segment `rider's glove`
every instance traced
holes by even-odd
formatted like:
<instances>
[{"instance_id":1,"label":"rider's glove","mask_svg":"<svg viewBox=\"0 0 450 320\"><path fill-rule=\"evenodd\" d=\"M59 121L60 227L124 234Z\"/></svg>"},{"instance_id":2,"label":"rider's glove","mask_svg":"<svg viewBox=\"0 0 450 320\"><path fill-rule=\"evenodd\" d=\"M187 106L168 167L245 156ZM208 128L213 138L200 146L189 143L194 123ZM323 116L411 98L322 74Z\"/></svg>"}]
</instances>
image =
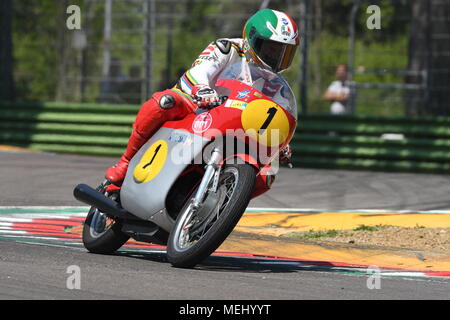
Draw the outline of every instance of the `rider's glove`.
<instances>
[{"instance_id":1,"label":"rider's glove","mask_svg":"<svg viewBox=\"0 0 450 320\"><path fill-rule=\"evenodd\" d=\"M280 151L280 155L279 159L281 163L285 163L290 167L292 168L291 160L292 154L292 150L289 144L286 147Z\"/></svg>"},{"instance_id":2,"label":"rider's glove","mask_svg":"<svg viewBox=\"0 0 450 320\"><path fill-rule=\"evenodd\" d=\"M191 92L191 96L193 97L195 103L201 108L209 108L214 107L220 104L220 99L218 95L215 90L206 85L199 84L194 86Z\"/></svg>"}]
</instances>

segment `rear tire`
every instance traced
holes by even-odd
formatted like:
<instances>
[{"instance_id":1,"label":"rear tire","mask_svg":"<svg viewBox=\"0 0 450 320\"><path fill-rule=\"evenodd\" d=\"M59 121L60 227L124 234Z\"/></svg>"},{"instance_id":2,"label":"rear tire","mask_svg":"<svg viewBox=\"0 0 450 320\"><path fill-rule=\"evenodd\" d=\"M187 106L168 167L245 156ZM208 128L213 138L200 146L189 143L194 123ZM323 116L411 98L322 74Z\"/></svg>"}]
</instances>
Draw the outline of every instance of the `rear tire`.
<instances>
[{"instance_id":1,"label":"rear tire","mask_svg":"<svg viewBox=\"0 0 450 320\"><path fill-rule=\"evenodd\" d=\"M239 164L235 165L224 165L221 176L229 171L237 174L236 184L224 209L220 208L224 203L217 205L222 211L218 210L218 217L203 235L191 245L185 248L181 244L184 238L185 233L190 231L185 231L186 225L190 223L189 219L190 209L192 198L188 200L178 216L174 226L170 234L167 246L167 257L169 262L175 267L188 268L192 268L211 254L219 247L232 231L240 219L250 200L255 182L256 172L254 167L248 164ZM221 186L221 182L219 182L219 189Z\"/></svg>"}]
</instances>

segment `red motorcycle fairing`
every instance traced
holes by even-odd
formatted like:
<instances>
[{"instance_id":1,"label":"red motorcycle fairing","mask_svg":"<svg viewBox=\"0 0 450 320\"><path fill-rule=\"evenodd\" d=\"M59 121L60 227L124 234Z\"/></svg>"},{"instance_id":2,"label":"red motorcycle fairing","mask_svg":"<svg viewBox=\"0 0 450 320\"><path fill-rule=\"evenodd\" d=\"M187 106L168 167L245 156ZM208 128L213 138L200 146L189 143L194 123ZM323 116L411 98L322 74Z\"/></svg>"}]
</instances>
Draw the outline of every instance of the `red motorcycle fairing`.
<instances>
[{"instance_id":1,"label":"red motorcycle fairing","mask_svg":"<svg viewBox=\"0 0 450 320\"><path fill-rule=\"evenodd\" d=\"M163 124L163 127L184 130L211 140L220 135L226 136L228 130L241 130L245 132L252 129L258 132L268 121L261 121L258 117L264 120L275 120L269 113L273 107L277 107L276 112L281 121L276 122L272 128L268 124L264 129L276 129L286 131L281 142L273 146L277 149L282 149L289 143L294 133L297 121L292 115L265 95L252 87L236 80L226 79L219 79L216 85L225 87L230 93L227 100L224 103L217 107L199 114L194 113L187 115L184 119L177 121L169 121ZM257 137L247 136L246 138L254 139L256 143L268 148L267 144L261 143ZM250 105L257 107L248 110Z\"/></svg>"},{"instance_id":2,"label":"red motorcycle fairing","mask_svg":"<svg viewBox=\"0 0 450 320\"><path fill-rule=\"evenodd\" d=\"M296 125L296 119L287 111L261 92L237 80L225 79L218 79L216 85L229 91L228 99L224 103L217 107L199 114L193 113L178 121L169 121L164 123L163 127L172 129L183 130L210 140L231 136L250 146L249 153L237 153L225 155L224 161L234 158L239 158L255 167L258 171L254 194L254 197L268 190L273 181L274 176L265 174L270 170L270 163L289 142L292 138ZM275 129L281 131L281 137L273 144L260 140L262 131ZM261 152L269 156L260 157Z\"/></svg>"}]
</instances>

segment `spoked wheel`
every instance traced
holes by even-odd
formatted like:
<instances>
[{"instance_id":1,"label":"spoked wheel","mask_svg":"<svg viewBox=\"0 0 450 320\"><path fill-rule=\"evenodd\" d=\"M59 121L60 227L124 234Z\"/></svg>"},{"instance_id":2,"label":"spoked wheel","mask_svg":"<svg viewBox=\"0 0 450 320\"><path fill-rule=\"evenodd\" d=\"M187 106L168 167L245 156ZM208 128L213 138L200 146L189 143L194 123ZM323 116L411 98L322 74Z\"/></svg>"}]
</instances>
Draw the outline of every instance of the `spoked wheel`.
<instances>
[{"instance_id":1,"label":"spoked wheel","mask_svg":"<svg viewBox=\"0 0 450 320\"><path fill-rule=\"evenodd\" d=\"M84 223L82 238L84 246L89 252L101 254L108 254L113 252L120 248L130 237L122 232L121 233L122 224L121 222L110 218L105 214L95 207L91 207ZM109 194L104 191L104 187L100 186L97 190L103 193L113 200L117 200L118 193Z\"/></svg>"},{"instance_id":2,"label":"spoked wheel","mask_svg":"<svg viewBox=\"0 0 450 320\"><path fill-rule=\"evenodd\" d=\"M223 168L219 178L218 187L216 192L209 191L198 210L194 210L193 205L193 197L186 203L177 218L175 225L170 234L167 249L167 257L172 266L188 268L195 266L218 248L231 232L241 217L247 206L254 186L256 173L254 168L250 165L246 164L239 164L237 165L225 165Z\"/></svg>"}]
</instances>

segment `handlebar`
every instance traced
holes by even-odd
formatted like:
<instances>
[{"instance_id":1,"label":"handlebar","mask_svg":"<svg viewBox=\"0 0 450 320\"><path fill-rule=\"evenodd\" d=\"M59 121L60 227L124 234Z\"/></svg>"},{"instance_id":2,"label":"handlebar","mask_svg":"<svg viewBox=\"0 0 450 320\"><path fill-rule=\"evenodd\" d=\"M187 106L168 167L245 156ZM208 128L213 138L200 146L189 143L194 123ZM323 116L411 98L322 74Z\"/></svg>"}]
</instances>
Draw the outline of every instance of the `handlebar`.
<instances>
[{"instance_id":1,"label":"handlebar","mask_svg":"<svg viewBox=\"0 0 450 320\"><path fill-rule=\"evenodd\" d=\"M221 96L220 98L219 96L219 101L210 103L209 106L210 109L214 108L221 105L222 104L228 99L228 96Z\"/></svg>"},{"instance_id":2,"label":"handlebar","mask_svg":"<svg viewBox=\"0 0 450 320\"><path fill-rule=\"evenodd\" d=\"M219 101L214 102L210 102L207 107L202 108L202 109L206 109L209 110L221 105L222 104L228 99L228 96L221 96L220 98L219 96Z\"/></svg>"}]
</instances>

